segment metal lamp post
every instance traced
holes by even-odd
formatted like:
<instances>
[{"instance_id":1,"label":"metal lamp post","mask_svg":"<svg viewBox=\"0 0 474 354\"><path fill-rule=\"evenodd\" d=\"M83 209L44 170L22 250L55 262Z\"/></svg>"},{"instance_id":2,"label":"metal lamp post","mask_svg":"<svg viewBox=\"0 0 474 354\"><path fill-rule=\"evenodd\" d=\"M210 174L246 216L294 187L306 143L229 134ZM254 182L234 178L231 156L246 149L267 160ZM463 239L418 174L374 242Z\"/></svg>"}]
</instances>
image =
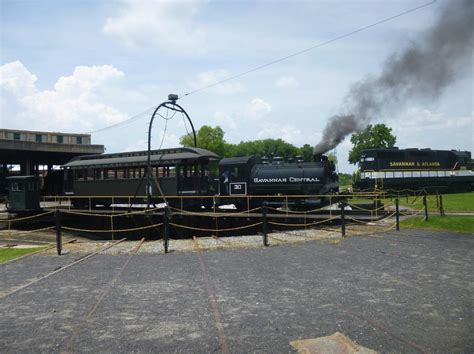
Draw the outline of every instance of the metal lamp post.
<instances>
[{"instance_id":1,"label":"metal lamp post","mask_svg":"<svg viewBox=\"0 0 474 354\"><path fill-rule=\"evenodd\" d=\"M147 186L146 190L147 200L147 209L149 209L151 202L152 193L151 180L151 133L154 119L159 109L163 107L184 114L189 122L191 126L193 134L194 142L194 146L197 147L197 142L196 133L192 122L189 116L185 110L179 105L175 102L180 98L175 94L168 94L168 100L160 104L154 111L152 115L151 119L149 123L148 138L147 163Z\"/></svg>"}]
</instances>

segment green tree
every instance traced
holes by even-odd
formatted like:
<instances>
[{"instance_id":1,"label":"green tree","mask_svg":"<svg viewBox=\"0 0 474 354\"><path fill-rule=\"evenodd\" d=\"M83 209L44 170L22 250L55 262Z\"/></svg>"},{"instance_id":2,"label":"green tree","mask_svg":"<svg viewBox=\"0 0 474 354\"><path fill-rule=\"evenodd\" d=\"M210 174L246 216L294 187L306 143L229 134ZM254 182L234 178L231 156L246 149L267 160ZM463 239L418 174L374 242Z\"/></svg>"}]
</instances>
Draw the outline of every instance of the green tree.
<instances>
[{"instance_id":1,"label":"green tree","mask_svg":"<svg viewBox=\"0 0 474 354\"><path fill-rule=\"evenodd\" d=\"M224 131L218 125L214 128L207 125L203 125L198 131L196 135L197 141L197 146L211 151L221 156L226 156L226 150L228 145L224 139ZM194 140L192 134L181 136L180 141L181 146L194 147Z\"/></svg>"},{"instance_id":2,"label":"green tree","mask_svg":"<svg viewBox=\"0 0 474 354\"><path fill-rule=\"evenodd\" d=\"M352 175L347 173L340 173L338 174L339 180L339 185L342 187L351 187L352 185Z\"/></svg>"},{"instance_id":3,"label":"green tree","mask_svg":"<svg viewBox=\"0 0 474 354\"><path fill-rule=\"evenodd\" d=\"M298 155L298 148L291 144L286 142L281 139L265 139L263 140L247 141L243 141L238 144L233 146L232 151L232 156L248 156L253 155L261 157L264 156L271 158L275 156L280 156L284 158L284 160L288 160L288 158Z\"/></svg>"},{"instance_id":4,"label":"green tree","mask_svg":"<svg viewBox=\"0 0 474 354\"><path fill-rule=\"evenodd\" d=\"M337 165L337 161L338 162L336 154L334 152L330 152L326 155L328 156L328 160L333 162L333 163Z\"/></svg>"},{"instance_id":5,"label":"green tree","mask_svg":"<svg viewBox=\"0 0 474 354\"><path fill-rule=\"evenodd\" d=\"M314 147L308 144L304 144L300 149L299 147L298 155L301 155L305 161L310 162L308 161L313 161L314 155Z\"/></svg>"},{"instance_id":6,"label":"green tree","mask_svg":"<svg viewBox=\"0 0 474 354\"><path fill-rule=\"evenodd\" d=\"M391 133L393 129L388 127L384 124L377 124L373 125L368 125L365 129L360 132L352 134L350 141L353 145L353 149L349 153L349 163L355 164L359 162L362 154L362 150L372 148L390 148L394 146L396 142L396 137Z\"/></svg>"},{"instance_id":7,"label":"green tree","mask_svg":"<svg viewBox=\"0 0 474 354\"><path fill-rule=\"evenodd\" d=\"M260 157L266 156L271 159L275 156L282 156L287 162L289 158L293 158L297 155L301 155L305 161L313 161L314 148L310 145L306 144L299 148L281 139L267 139L248 141L242 141L237 144L227 143L224 138L225 133L219 126L213 127L205 125L198 130L196 135L198 147L212 151L222 157L239 156L250 156L252 155ZM180 137L180 144L183 146L193 147L194 143L193 136L189 134Z\"/></svg>"}]
</instances>

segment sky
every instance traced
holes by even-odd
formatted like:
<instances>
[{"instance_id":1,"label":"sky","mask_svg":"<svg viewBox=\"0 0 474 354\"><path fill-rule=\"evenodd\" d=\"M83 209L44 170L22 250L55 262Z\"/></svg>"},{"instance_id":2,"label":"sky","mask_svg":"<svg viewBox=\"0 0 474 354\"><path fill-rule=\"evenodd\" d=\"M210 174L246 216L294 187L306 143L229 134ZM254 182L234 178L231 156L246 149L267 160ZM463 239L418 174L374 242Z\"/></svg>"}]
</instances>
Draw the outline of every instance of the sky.
<instances>
[{"instance_id":1,"label":"sky","mask_svg":"<svg viewBox=\"0 0 474 354\"><path fill-rule=\"evenodd\" d=\"M266 138L283 139L297 146L318 144L327 120L339 110L345 96L353 83L380 72L390 55L416 42L434 22L441 7L451 0L440 0L434 4L353 35L185 97L185 94L323 42L426 3L429 0L345 1L340 0L312 1L118 1L0 0L0 128L74 132L92 132L92 143L105 145L107 152L129 151L146 149L148 126L152 110L174 93L182 97L178 102L190 116L197 130L203 125L220 126L225 132L225 138L229 143ZM410 101L373 119L373 123L384 123L392 128L400 148L456 149L474 151L473 94L473 65L468 65L456 74L456 80L434 101ZM170 120L156 119L153 128L152 147L177 147L180 137L190 130L178 113ZM346 162L351 142L346 138L336 149L339 172L352 172L356 167ZM111 129L95 131L131 118L138 118ZM163 116L170 112L160 110Z\"/></svg>"}]
</instances>

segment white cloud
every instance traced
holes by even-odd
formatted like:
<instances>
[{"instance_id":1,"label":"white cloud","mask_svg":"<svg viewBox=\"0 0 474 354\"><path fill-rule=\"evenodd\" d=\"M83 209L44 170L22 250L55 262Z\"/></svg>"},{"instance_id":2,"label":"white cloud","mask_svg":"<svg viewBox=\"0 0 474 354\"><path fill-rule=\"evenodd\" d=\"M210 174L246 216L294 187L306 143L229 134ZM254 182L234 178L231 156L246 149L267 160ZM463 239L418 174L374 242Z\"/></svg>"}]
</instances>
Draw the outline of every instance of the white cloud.
<instances>
[{"instance_id":1,"label":"white cloud","mask_svg":"<svg viewBox=\"0 0 474 354\"><path fill-rule=\"evenodd\" d=\"M121 78L124 74L112 66L107 65L90 67L82 66L76 67L72 75L59 78L52 90L39 91L35 84L37 79L21 62L7 63L0 67L1 78L0 85L3 97L1 108L2 117L6 117L2 123L3 126L19 129L54 130L65 130L77 132L83 132L124 120L126 115L101 101L101 91L105 90L112 80Z\"/></svg>"},{"instance_id":2,"label":"white cloud","mask_svg":"<svg viewBox=\"0 0 474 354\"><path fill-rule=\"evenodd\" d=\"M218 69L220 70L202 72L197 75L197 79L189 83L190 87L193 89L198 89L212 85L231 76L231 75L228 71L223 69ZM243 85L239 82L225 82L209 88L208 92L209 91L219 95L232 95L243 91L244 89Z\"/></svg>"},{"instance_id":3,"label":"white cloud","mask_svg":"<svg viewBox=\"0 0 474 354\"><path fill-rule=\"evenodd\" d=\"M303 134L301 130L290 124L278 124L266 122L265 124L261 124L262 128L258 133L257 136L258 139L265 139L269 138L274 139L282 139L287 142L295 145L299 146L303 140Z\"/></svg>"},{"instance_id":4,"label":"white cloud","mask_svg":"<svg viewBox=\"0 0 474 354\"><path fill-rule=\"evenodd\" d=\"M205 52L206 31L195 24L195 17L204 2L197 0L189 0L184 3L180 1L157 1L141 0L135 1L127 0L122 3L117 16L107 18L103 28L104 33L114 36L123 41L129 46L143 48L156 46L164 50L170 50L184 54L194 55Z\"/></svg>"},{"instance_id":5,"label":"white cloud","mask_svg":"<svg viewBox=\"0 0 474 354\"><path fill-rule=\"evenodd\" d=\"M257 139L265 139L269 138L274 139L281 139L296 146L301 146L305 144L315 145L319 140L322 134L300 128L292 124L284 123L274 123L267 120L263 120L259 122L260 129L257 134Z\"/></svg>"},{"instance_id":6,"label":"white cloud","mask_svg":"<svg viewBox=\"0 0 474 354\"><path fill-rule=\"evenodd\" d=\"M294 76L282 76L275 81L275 86L279 88L295 88L299 87L299 83Z\"/></svg>"},{"instance_id":7,"label":"white cloud","mask_svg":"<svg viewBox=\"0 0 474 354\"><path fill-rule=\"evenodd\" d=\"M270 104L264 100L260 98L255 98L247 105L246 110L246 116L253 119L259 119L265 116L271 112L272 108Z\"/></svg>"},{"instance_id":8,"label":"white cloud","mask_svg":"<svg viewBox=\"0 0 474 354\"><path fill-rule=\"evenodd\" d=\"M472 116L455 116L447 117L443 114L439 112L428 110L430 109L414 108L410 108L401 114L401 116L397 121L400 123L398 128L402 131L406 128L412 130L441 129L464 128L472 127L473 121Z\"/></svg>"},{"instance_id":9,"label":"white cloud","mask_svg":"<svg viewBox=\"0 0 474 354\"><path fill-rule=\"evenodd\" d=\"M24 65L19 61L8 63L0 67L0 86L2 90L16 96L18 95L31 94L35 93L36 89L35 84L37 80L37 77L28 71Z\"/></svg>"},{"instance_id":10,"label":"white cloud","mask_svg":"<svg viewBox=\"0 0 474 354\"><path fill-rule=\"evenodd\" d=\"M153 149L164 148L175 148L180 146L179 141L179 137L174 133L170 133L169 131L165 132L161 129L159 132L155 132L152 137L152 141L151 148ZM142 151L148 149L148 139L137 139L133 144L129 145L123 149L121 147L120 151L136 151Z\"/></svg>"},{"instance_id":11,"label":"white cloud","mask_svg":"<svg viewBox=\"0 0 474 354\"><path fill-rule=\"evenodd\" d=\"M391 125L397 138L397 145L402 148L417 148L450 149L465 149L472 150L474 146L474 140L473 136L474 128L474 120L472 116L463 116L451 115L422 108L411 108L403 112L397 120L397 124L392 123Z\"/></svg>"},{"instance_id":12,"label":"white cloud","mask_svg":"<svg viewBox=\"0 0 474 354\"><path fill-rule=\"evenodd\" d=\"M213 117L214 119L215 124L220 126L224 131L229 130L233 130L237 129L237 126L234 119L229 115L225 113L218 111L216 112L215 112Z\"/></svg>"},{"instance_id":13,"label":"white cloud","mask_svg":"<svg viewBox=\"0 0 474 354\"><path fill-rule=\"evenodd\" d=\"M124 76L124 73L118 70L114 67L110 65L104 65L102 66L94 66L90 67L86 66L79 66L75 68L73 74L70 76L58 78L59 79L54 86L56 92L66 95L85 95L90 94L99 88L111 78L119 78Z\"/></svg>"}]
</instances>

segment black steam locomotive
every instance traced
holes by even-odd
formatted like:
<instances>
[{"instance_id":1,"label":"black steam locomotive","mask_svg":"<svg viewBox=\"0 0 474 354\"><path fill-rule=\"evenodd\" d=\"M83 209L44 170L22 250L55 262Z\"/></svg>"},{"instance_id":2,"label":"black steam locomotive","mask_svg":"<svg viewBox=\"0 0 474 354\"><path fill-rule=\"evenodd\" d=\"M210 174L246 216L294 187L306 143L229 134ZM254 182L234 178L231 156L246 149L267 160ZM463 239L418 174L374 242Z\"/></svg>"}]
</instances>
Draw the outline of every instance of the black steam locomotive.
<instances>
[{"instance_id":1,"label":"black steam locomotive","mask_svg":"<svg viewBox=\"0 0 474 354\"><path fill-rule=\"evenodd\" d=\"M237 157L220 159L218 155L205 149L184 147L182 148L155 150L151 152L152 185L150 187L153 198L159 202L161 195L182 197L195 196L225 196L228 203L245 196L264 195L272 196L279 195L297 195L301 196L334 193L338 191L338 180L334 164L328 160L326 156L316 155L313 162L305 162L298 156L294 162L283 162L282 158L275 157L272 162L254 157ZM147 151L130 152L77 157L65 165L66 194L72 195L75 206L105 205L127 203L143 203L147 185L145 175L147 168Z\"/></svg>"},{"instance_id":2,"label":"black steam locomotive","mask_svg":"<svg viewBox=\"0 0 474 354\"><path fill-rule=\"evenodd\" d=\"M220 194L229 195L275 195L279 194L286 195L312 195L334 193L338 192L338 176L334 173L335 169L334 164L328 160L326 156L316 155L314 162L303 162L298 156L295 162L286 163L279 157L274 158L271 164L264 157L263 161L254 157L244 157L228 158L222 159L219 163L219 170L222 177L221 182Z\"/></svg>"},{"instance_id":3,"label":"black steam locomotive","mask_svg":"<svg viewBox=\"0 0 474 354\"><path fill-rule=\"evenodd\" d=\"M428 191L448 191L457 192L470 191L474 189L474 173L472 169L471 153L467 151L419 149L405 149L392 148L388 149L368 149L363 151L359 164L360 170L360 175L353 188L357 190L371 190L375 189L386 190L417 190L424 189Z\"/></svg>"}]
</instances>

